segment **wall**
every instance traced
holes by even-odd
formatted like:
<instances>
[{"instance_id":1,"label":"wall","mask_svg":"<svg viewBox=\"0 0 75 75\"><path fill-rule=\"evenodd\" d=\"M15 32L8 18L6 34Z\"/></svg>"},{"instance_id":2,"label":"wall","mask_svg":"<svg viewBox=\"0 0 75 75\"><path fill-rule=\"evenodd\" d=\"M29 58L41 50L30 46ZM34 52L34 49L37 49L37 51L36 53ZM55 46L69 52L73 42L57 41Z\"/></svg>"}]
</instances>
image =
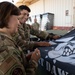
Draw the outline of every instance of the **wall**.
<instances>
[{"instance_id":1,"label":"wall","mask_svg":"<svg viewBox=\"0 0 75 75\"><path fill-rule=\"evenodd\" d=\"M31 8L32 12L29 14L34 15L50 12L50 13L54 13L55 17L54 15L54 27L59 27L59 28L63 27L64 30L64 27L69 28L67 27L72 27L74 22L73 17L74 14L73 9L74 4L75 0L39 0L39 1L29 6Z\"/></svg>"},{"instance_id":2,"label":"wall","mask_svg":"<svg viewBox=\"0 0 75 75\"><path fill-rule=\"evenodd\" d=\"M75 0L73 0L73 25L75 28Z\"/></svg>"}]
</instances>

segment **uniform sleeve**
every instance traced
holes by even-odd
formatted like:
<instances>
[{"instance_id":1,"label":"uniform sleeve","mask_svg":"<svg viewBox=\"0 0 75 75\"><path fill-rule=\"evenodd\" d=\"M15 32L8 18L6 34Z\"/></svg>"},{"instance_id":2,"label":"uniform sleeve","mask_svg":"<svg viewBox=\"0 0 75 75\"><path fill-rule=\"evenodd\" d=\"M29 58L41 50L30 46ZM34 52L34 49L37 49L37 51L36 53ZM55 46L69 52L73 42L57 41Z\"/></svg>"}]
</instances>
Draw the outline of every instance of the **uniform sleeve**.
<instances>
[{"instance_id":1,"label":"uniform sleeve","mask_svg":"<svg viewBox=\"0 0 75 75\"><path fill-rule=\"evenodd\" d=\"M27 75L35 75L36 70L38 65L39 64L34 61L35 60L30 60L30 62L29 60L25 66L26 74ZM23 47L23 44L27 44L27 40L25 43L23 40L19 39L18 42L18 43L21 47L21 44L24 49L25 48L27 47ZM30 44L29 42L28 46ZM26 45L24 45L24 46L25 46ZM23 56L24 56L24 55L23 54ZM23 58L23 60L24 60L24 59Z\"/></svg>"},{"instance_id":2,"label":"uniform sleeve","mask_svg":"<svg viewBox=\"0 0 75 75\"><path fill-rule=\"evenodd\" d=\"M33 26L30 28L30 32L31 34L36 36L44 40L50 40L59 38L60 36L57 35L52 33L49 33L45 31L36 30Z\"/></svg>"},{"instance_id":3,"label":"uniform sleeve","mask_svg":"<svg viewBox=\"0 0 75 75\"><path fill-rule=\"evenodd\" d=\"M23 40L21 36L17 33L13 38L22 49L24 52L27 52L27 50L33 50L34 44L34 42L32 41L27 41Z\"/></svg>"},{"instance_id":4,"label":"uniform sleeve","mask_svg":"<svg viewBox=\"0 0 75 75\"><path fill-rule=\"evenodd\" d=\"M27 75L35 75L36 70L38 66L38 62L37 64L34 60L30 60L29 63L29 64L26 69Z\"/></svg>"}]
</instances>

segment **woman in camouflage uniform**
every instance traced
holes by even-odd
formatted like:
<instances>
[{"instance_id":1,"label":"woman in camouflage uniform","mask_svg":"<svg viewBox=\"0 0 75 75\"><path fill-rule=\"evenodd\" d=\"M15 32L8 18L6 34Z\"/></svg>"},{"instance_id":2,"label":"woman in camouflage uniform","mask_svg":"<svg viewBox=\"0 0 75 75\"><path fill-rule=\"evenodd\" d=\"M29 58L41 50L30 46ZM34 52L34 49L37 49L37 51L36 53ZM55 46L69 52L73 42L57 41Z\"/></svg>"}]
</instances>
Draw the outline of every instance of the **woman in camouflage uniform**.
<instances>
[{"instance_id":1,"label":"woman in camouflage uniform","mask_svg":"<svg viewBox=\"0 0 75 75\"><path fill-rule=\"evenodd\" d=\"M35 71L37 67L37 62L40 57L40 51L37 49L35 49L35 50L32 54L31 58L28 62L26 59L25 54L24 56L23 52L20 47L17 46L17 45L12 38L12 35L17 32L19 23L18 16L19 14L20 16L20 12L19 10L16 6L9 2L1 2L0 5L0 75L34 75L35 73Z\"/></svg>"}]
</instances>

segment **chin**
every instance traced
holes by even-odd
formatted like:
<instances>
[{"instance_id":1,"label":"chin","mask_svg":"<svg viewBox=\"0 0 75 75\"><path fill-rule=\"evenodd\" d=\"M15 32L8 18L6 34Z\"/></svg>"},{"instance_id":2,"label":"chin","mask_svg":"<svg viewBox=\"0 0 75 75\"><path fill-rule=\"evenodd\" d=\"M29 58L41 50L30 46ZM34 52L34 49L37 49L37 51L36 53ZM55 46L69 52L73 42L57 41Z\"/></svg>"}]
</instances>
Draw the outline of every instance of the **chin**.
<instances>
[{"instance_id":1,"label":"chin","mask_svg":"<svg viewBox=\"0 0 75 75\"><path fill-rule=\"evenodd\" d=\"M23 23L24 23L28 20L24 20Z\"/></svg>"}]
</instances>

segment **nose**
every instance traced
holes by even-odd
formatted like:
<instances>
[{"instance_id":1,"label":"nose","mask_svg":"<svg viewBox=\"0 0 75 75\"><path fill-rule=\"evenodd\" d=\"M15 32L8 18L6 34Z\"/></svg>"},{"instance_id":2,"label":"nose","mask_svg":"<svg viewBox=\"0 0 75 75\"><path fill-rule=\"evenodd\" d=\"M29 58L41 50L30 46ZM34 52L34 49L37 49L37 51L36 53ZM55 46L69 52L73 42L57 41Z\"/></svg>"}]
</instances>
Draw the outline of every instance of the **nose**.
<instances>
[{"instance_id":1,"label":"nose","mask_svg":"<svg viewBox=\"0 0 75 75\"><path fill-rule=\"evenodd\" d=\"M24 18L27 19L30 17L27 15L25 15Z\"/></svg>"}]
</instances>

